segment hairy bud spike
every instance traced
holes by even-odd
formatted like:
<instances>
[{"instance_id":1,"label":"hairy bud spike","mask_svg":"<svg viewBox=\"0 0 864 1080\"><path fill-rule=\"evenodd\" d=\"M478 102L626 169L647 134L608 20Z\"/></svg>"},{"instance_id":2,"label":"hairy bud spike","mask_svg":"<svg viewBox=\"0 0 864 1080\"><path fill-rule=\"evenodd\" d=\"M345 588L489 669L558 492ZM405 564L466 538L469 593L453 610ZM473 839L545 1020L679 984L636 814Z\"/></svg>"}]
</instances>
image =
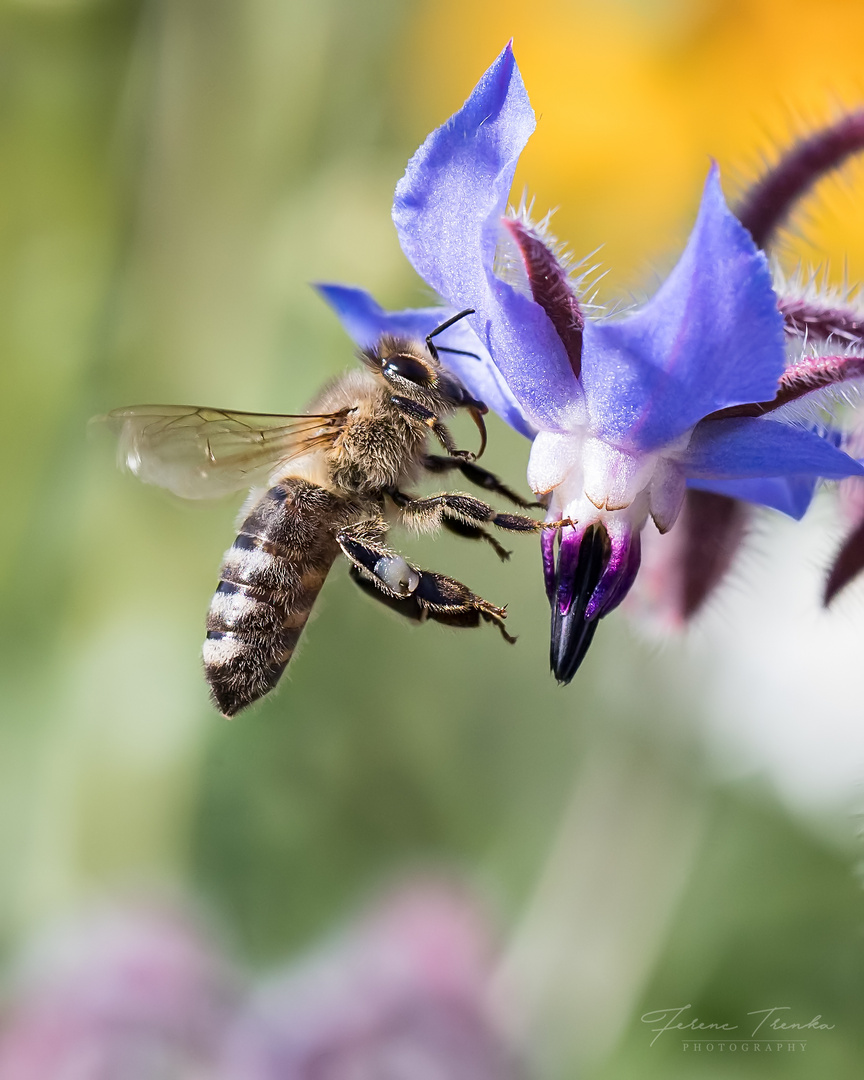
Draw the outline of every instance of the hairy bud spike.
<instances>
[{"instance_id":1,"label":"hairy bud spike","mask_svg":"<svg viewBox=\"0 0 864 1080\"><path fill-rule=\"evenodd\" d=\"M824 589L823 602L826 607L830 605L833 600L840 591L864 570L864 522L861 522L845 539L838 552L828 576Z\"/></svg>"},{"instance_id":2,"label":"hairy bud spike","mask_svg":"<svg viewBox=\"0 0 864 1080\"><path fill-rule=\"evenodd\" d=\"M584 317L567 275L552 251L520 221L505 218L503 224L515 241L520 251L531 288L533 299L541 306L552 323L567 353L574 375L579 379L581 372L582 336Z\"/></svg>"},{"instance_id":3,"label":"hairy bud spike","mask_svg":"<svg viewBox=\"0 0 864 1080\"><path fill-rule=\"evenodd\" d=\"M772 400L729 407L711 414L707 419L729 419L739 417L756 417L764 415L798 400L806 395L835 385L864 377L864 356L842 355L805 357L784 372L779 384L776 396Z\"/></svg>"},{"instance_id":4,"label":"hairy bud spike","mask_svg":"<svg viewBox=\"0 0 864 1080\"><path fill-rule=\"evenodd\" d=\"M744 196L737 210L737 217L750 232L757 246L764 248L771 242L777 230L784 222L796 201L804 195L822 175L841 165L850 155L864 148L864 110L859 110L794 145L769 172L756 182Z\"/></svg>"},{"instance_id":5,"label":"hairy bud spike","mask_svg":"<svg viewBox=\"0 0 864 1080\"><path fill-rule=\"evenodd\" d=\"M839 338L851 343L864 345L864 315L853 310L825 306L798 298L781 298L778 305L783 316L787 334L810 338L825 339L829 337Z\"/></svg>"},{"instance_id":6,"label":"hairy bud spike","mask_svg":"<svg viewBox=\"0 0 864 1080\"><path fill-rule=\"evenodd\" d=\"M729 569L746 530L751 508L742 502L719 494L690 489L687 493L679 527L685 530L683 551L681 557L681 579L680 614L686 622L697 614Z\"/></svg>"}]
</instances>

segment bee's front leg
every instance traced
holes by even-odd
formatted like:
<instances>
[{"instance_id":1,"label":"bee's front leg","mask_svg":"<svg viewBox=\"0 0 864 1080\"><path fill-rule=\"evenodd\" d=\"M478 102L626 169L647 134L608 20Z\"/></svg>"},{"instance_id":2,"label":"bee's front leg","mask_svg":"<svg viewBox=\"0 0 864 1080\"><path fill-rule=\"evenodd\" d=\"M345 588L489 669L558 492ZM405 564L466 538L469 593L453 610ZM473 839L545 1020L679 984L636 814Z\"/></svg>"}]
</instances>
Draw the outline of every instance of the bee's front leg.
<instances>
[{"instance_id":1,"label":"bee's front leg","mask_svg":"<svg viewBox=\"0 0 864 1080\"><path fill-rule=\"evenodd\" d=\"M449 430L438 418L432 410L410 399L399 396L392 396L390 401L404 416L421 422L427 425L451 458L472 463L477 455L471 452L457 449Z\"/></svg>"},{"instance_id":2,"label":"bee's front leg","mask_svg":"<svg viewBox=\"0 0 864 1080\"><path fill-rule=\"evenodd\" d=\"M341 528L335 536L343 552L352 564L351 573L356 582L382 602L416 621L430 619L456 627L478 627L481 620L494 623L508 642L512 643L516 640L503 629L507 610L495 606L474 593L458 581L436 573L419 569L377 539L370 539L370 522L366 521Z\"/></svg>"}]
</instances>

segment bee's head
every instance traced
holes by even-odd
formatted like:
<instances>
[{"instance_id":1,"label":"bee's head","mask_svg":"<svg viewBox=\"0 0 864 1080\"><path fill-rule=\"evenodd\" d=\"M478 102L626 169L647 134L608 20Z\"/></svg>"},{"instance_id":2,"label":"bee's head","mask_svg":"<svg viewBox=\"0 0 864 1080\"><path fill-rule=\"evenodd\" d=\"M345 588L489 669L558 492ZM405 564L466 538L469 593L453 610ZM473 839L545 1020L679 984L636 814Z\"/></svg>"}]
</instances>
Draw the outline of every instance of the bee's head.
<instances>
[{"instance_id":1,"label":"bee's head","mask_svg":"<svg viewBox=\"0 0 864 1080\"><path fill-rule=\"evenodd\" d=\"M472 397L457 377L442 367L436 350L428 339L425 347L413 340L384 335L375 347L363 350L359 356L364 364L384 379L397 395L407 397L432 410L436 415L461 408L468 410L481 432L484 448L486 439L485 426L482 418L489 410L484 403Z\"/></svg>"},{"instance_id":2,"label":"bee's head","mask_svg":"<svg viewBox=\"0 0 864 1080\"><path fill-rule=\"evenodd\" d=\"M380 376L398 393L413 397L438 396L438 387L442 373L439 365L431 355L418 343L405 338L384 335L375 346L362 351L361 359L367 367Z\"/></svg>"}]
</instances>

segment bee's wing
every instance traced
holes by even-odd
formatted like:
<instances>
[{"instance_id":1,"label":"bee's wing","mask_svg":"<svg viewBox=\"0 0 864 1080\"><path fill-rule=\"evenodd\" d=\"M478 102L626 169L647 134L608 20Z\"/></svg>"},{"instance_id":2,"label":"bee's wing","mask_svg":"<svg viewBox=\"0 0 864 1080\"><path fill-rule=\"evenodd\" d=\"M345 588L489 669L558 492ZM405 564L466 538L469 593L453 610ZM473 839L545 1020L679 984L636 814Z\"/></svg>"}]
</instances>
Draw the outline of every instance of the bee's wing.
<instances>
[{"instance_id":1,"label":"bee's wing","mask_svg":"<svg viewBox=\"0 0 864 1080\"><path fill-rule=\"evenodd\" d=\"M165 488L182 497L193 499L216 497L263 482L278 466L300 456L331 446L344 424L348 410L322 415L274 415L234 412L206 407L143 405L117 409L98 419L106 421L119 437L119 462L145 482Z\"/></svg>"}]
</instances>

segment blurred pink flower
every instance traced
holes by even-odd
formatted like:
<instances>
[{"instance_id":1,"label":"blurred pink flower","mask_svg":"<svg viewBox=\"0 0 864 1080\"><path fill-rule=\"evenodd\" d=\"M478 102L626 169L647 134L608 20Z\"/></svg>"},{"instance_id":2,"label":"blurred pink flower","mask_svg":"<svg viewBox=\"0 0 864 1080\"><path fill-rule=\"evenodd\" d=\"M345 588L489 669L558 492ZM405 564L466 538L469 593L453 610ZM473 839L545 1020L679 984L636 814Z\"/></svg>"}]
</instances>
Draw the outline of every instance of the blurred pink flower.
<instances>
[{"instance_id":1,"label":"blurred pink flower","mask_svg":"<svg viewBox=\"0 0 864 1080\"><path fill-rule=\"evenodd\" d=\"M396 890L312 956L277 971L243 999L239 979L212 943L185 918L156 909L102 910L68 931L48 937L15 982L0 1034L0 1079L14 1080L516 1080L522 1072L488 1005L487 987L493 956L488 918L467 891L441 879L417 879Z\"/></svg>"},{"instance_id":2,"label":"blurred pink flower","mask_svg":"<svg viewBox=\"0 0 864 1080\"><path fill-rule=\"evenodd\" d=\"M196 1080L211 1075L219 1038L234 1007L235 982L223 961L185 917L154 907L140 907L128 910L107 909L94 913L85 921L48 936L29 957L13 987L13 1003L6 1009L0 1041L0 1076L5 1080L179 1080Z\"/></svg>"},{"instance_id":3,"label":"blurred pink flower","mask_svg":"<svg viewBox=\"0 0 864 1080\"><path fill-rule=\"evenodd\" d=\"M226 1053L226 1080L467 1080L515 1080L521 1073L487 1006L487 983L493 954L487 920L469 894L441 881L417 881L397 891L306 962L281 972L260 987L229 1037Z\"/></svg>"}]
</instances>

